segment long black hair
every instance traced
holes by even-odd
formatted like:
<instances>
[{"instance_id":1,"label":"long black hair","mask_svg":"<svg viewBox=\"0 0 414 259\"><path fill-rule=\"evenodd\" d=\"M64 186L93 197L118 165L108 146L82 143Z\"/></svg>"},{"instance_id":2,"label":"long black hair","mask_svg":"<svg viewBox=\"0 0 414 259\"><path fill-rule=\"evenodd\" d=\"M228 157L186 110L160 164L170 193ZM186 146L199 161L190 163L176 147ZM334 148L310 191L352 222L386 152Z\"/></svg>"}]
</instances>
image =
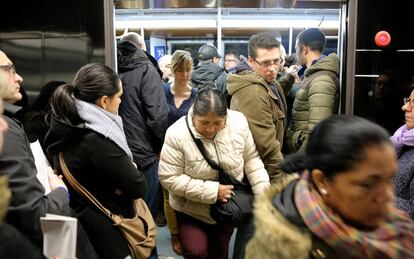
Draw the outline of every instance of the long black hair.
<instances>
[{"instance_id":1,"label":"long black hair","mask_svg":"<svg viewBox=\"0 0 414 259\"><path fill-rule=\"evenodd\" d=\"M345 115L333 115L316 125L310 134L308 144L304 152L299 152L287 157L281 166L284 171L289 172L300 172L306 169L310 172L314 169L320 169L330 180L336 174L349 170L354 168L357 162L361 161L365 157L367 148L373 146L385 143L390 143L388 133L380 126L360 117Z\"/></svg>"},{"instance_id":2,"label":"long black hair","mask_svg":"<svg viewBox=\"0 0 414 259\"><path fill-rule=\"evenodd\" d=\"M113 97L120 89L120 80L117 74L110 68L102 64L92 63L84 66L78 71L74 79L73 84L66 84L59 87L55 92L52 98L51 105L53 113L54 114L66 122L76 125L82 121L79 116L77 111L74 98L90 103L95 103L100 97L105 96Z\"/></svg>"}]
</instances>

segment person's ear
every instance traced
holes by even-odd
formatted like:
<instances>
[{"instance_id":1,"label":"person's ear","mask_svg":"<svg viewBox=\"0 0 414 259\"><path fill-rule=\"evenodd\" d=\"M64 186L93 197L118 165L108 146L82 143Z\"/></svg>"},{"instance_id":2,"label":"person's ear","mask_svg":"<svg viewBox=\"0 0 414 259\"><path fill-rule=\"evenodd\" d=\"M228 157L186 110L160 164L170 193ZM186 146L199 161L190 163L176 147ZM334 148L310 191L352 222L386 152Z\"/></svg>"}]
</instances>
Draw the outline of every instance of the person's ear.
<instances>
[{"instance_id":1,"label":"person's ear","mask_svg":"<svg viewBox=\"0 0 414 259\"><path fill-rule=\"evenodd\" d=\"M312 180L317 190L324 196L330 195L329 194L329 184L328 182L329 180L321 170L317 169L313 169L311 172L311 174Z\"/></svg>"},{"instance_id":2,"label":"person's ear","mask_svg":"<svg viewBox=\"0 0 414 259\"><path fill-rule=\"evenodd\" d=\"M303 45L303 47L302 45L304 55L307 55L308 54L310 50L309 47Z\"/></svg>"},{"instance_id":3,"label":"person's ear","mask_svg":"<svg viewBox=\"0 0 414 259\"><path fill-rule=\"evenodd\" d=\"M250 67L253 67L255 62L253 58L250 56L248 56L247 61Z\"/></svg>"},{"instance_id":4,"label":"person's ear","mask_svg":"<svg viewBox=\"0 0 414 259\"><path fill-rule=\"evenodd\" d=\"M109 97L105 95L96 100L95 104L103 109L107 110L106 109L108 104Z\"/></svg>"}]
</instances>

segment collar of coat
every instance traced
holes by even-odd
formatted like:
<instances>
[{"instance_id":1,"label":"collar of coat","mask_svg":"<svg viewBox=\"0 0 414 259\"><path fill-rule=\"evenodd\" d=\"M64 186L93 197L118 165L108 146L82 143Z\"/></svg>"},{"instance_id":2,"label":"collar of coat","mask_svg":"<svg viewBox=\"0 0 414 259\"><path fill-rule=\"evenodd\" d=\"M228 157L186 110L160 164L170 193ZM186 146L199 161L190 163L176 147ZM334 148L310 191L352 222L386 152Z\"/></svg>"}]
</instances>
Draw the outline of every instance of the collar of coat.
<instances>
[{"instance_id":1,"label":"collar of coat","mask_svg":"<svg viewBox=\"0 0 414 259\"><path fill-rule=\"evenodd\" d=\"M279 193L292 181L299 177L296 175L286 175L281 178L267 190L255 199L254 210L255 228L256 226L255 234L249 245L258 246L263 246L263 249L267 250L267 254L272 254L276 255L281 254L281 249L283 250L283 254L289 256L283 258L307 258L312 248L312 239L310 233L302 229L288 220L277 210L273 204L274 197Z\"/></svg>"},{"instance_id":2,"label":"collar of coat","mask_svg":"<svg viewBox=\"0 0 414 259\"><path fill-rule=\"evenodd\" d=\"M235 74L229 74L228 77L228 85L231 84L237 84L236 88L235 86L230 88L234 88L229 90L229 86L227 86L230 95L234 94L236 92L242 88L247 87L253 84L260 85L264 87L267 91L270 97L276 100L278 100L278 99L272 90L269 83L261 76L254 71L252 70L244 70L239 73ZM280 86L276 79L273 82L276 88L280 91Z\"/></svg>"},{"instance_id":3,"label":"collar of coat","mask_svg":"<svg viewBox=\"0 0 414 259\"><path fill-rule=\"evenodd\" d=\"M12 118L16 113L22 109L22 107L18 106L17 106L6 101L3 102L4 110L4 114L9 117Z\"/></svg>"}]
</instances>

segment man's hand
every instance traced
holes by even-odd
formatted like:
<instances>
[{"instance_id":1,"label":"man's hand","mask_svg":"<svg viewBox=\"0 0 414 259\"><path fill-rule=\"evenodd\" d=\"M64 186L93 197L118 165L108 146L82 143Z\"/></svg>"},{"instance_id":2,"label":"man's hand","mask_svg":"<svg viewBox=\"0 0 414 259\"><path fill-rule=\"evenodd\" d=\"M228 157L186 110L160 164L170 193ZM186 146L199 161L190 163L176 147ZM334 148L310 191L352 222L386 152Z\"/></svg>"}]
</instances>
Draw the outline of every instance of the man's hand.
<instances>
[{"instance_id":1,"label":"man's hand","mask_svg":"<svg viewBox=\"0 0 414 259\"><path fill-rule=\"evenodd\" d=\"M62 179L62 175L59 175L55 174L51 167L48 167L48 171L47 171L49 182L50 187L52 191L53 191L59 187L62 187L66 189L67 191L67 188L65 184Z\"/></svg>"}]
</instances>

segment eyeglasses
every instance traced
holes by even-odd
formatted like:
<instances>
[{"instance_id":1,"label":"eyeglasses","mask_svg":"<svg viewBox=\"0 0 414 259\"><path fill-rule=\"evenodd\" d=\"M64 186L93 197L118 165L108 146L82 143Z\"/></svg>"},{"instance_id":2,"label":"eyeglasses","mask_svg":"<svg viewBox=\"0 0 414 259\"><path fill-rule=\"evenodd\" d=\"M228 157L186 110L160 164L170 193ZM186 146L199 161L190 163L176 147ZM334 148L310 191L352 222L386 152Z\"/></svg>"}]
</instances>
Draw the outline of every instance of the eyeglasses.
<instances>
[{"instance_id":1,"label":"eyeglasses","mask_svg":"<svg viewBox=\"0 0 414 259\"><path fill-rule=\"evenodd\" d=\"M253 58L255 62L259 64L260 66L265 67L269 67L273 65L278 66L281 64L281 59L269 60L261 61L261 62L259 61L255 58Z\"/></svg>"},{"instance_id":2,"label":"eyeglasses","mask_svg":"<svg viewBox=\"0 0 414 259\"><path fill-rule=\"evenodd\" d=\"M406 105L408 102L410 106L413 107L414 107L414 99L407 98L403 98L404 105Z\"/></svg>"},{"instance_id":3,"label":"eyeglasses","mask_svg":"<svg viewBox=\"0 0 414 259\"><path fill-rule=\"evenodd\" d=\"M14 64L9 64L7 65L0 65L0 69L2 69L10 73L11 73L12 76L15 76L16 74L16 70Z\"/></svg>"},{"instance_id":4,"label":"eyeglasses","mask_svg":"<svg viewBox=\"0 0 414 259\"><path fill-rule=\"evenodd\" d=\"M231 59L226 59L224 60L225 64L227 62L236 62L239 60Z\"/></svg>"}]
</instances>

